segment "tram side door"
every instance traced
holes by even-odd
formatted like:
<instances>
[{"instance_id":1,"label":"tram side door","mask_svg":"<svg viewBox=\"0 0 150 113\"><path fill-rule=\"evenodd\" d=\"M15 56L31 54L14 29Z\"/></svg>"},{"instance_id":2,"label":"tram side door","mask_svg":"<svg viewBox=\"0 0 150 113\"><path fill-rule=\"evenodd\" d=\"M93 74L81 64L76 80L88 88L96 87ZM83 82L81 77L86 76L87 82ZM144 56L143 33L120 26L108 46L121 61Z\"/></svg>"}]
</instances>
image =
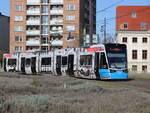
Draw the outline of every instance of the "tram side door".
<instances>
[{"instance_id":1,"label":"tram side door","mask_svg":"<svg viewBox=\"0 0 150 113\"><path fill-rule=\"evenodd\" d=\"M106 56L104 52L102 52L100 56L100 75L101 79L103 79L108 78L109 73L108 66L106 59Z\"/></svg>"},{"instance_id":2,"label":"tram side door","mask_svg":"<svg viewBox=\"0 0 150 113\"><path fill-rule=\"evenodd\" d=\"M31 60L31 72L34 74L36 74L36 57L32 57Z\"/></svg>"},{"instance_id":3,"label":"tram side door","mask_svg":"<svg viewBox=\"0 0 150 113\"><path fill-rule=\"evenodd\" d=\"M74 75L74 55L69 55L68 58L68 74L71 75L69 76Z\"/></svg>"},{"instance_id":4,"label":"tram side door","mask_svg":"<svg viewBox=\"0 0 150 113\"><path fill-rule=\"evenodd\" d=\"M56 71L58 75L61 75L61 56L56 56Z\"/></svg>"},{"instance_id":5,"label":"tram side door","mask_svg":"<svg viewBox=\"0 0 150 113\"><path fill-rule=\"evenodd\" d=\"M25 57L21 58L21 72L24 73L25 73Z\"/></svg>"},{"instance_id":6,"label":"tram side door","mask_svg":"<svg viewBox=\"0 0 150 113\"><path fill-rule=\"evenodd\" d=\"M100 75L99 71L100 67L100 53L96 52L98 53L95 53L95 69L94 67L96 78L100 79Z\"/></svg>"},{"instance_id":7,"label":"tram side door","mask_svg":"<svg viewBox=\"0 0 150 113\"><path fill-rule=\"evenodd\" d=\"M8 59L4 58L4 71L6 72L7 71L6 66L6 60Z\"/></svg>"}]
</instances>

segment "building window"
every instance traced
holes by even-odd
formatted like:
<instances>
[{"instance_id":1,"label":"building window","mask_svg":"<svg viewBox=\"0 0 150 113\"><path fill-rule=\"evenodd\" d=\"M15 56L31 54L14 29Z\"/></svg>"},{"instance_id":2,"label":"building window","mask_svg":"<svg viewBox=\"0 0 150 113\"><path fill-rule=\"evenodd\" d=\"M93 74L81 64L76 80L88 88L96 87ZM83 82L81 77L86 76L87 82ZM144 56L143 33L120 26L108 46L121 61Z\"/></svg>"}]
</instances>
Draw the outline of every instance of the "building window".
<instances>
[{"instance_id":1,"label":"building window","mask_svg":"<svg viewBox=\"0 0 150 113\"><path fill-rule=\"evenodd\" d=\"M15 16L15 21L23 21L23 17L21 16Z\"/></svg>"},{"instance_id":2,"label":"building window","mask_svg":"<svg viewBox=\"0 0 150 113\"><path fill-rule=\"evenodd\" d=\"M136 12L132 12L131 14L131 18L136 18L137 16Z\"/></svg>"},{"instance_id":3,"label":"building window","mask_svg":"<svg viewBox=\"0 0 150 113\"><path fill-rule=\"evenodd\" d=\"M147 37L143 37L142 40L143 43L147 43Z\"/></svg>"},{"instance_id":4,"label":"building window","mask_svg":"<svg viewBox=\"0 0 150 113\"><path fill-rule=\"evenodd\" d=\"M17 5L15 7L15 11L23 11L23 6Z\"/></svg>"},{"instance_id":5,"label":"building window","mask_svg":"<svg viewBox=\"0 0 150 113\"><path fill-rule=\"evenodd\" d=\"M137 37L133 37L132 40L133 43L137 43Z\"/></svg>"},{"instance_id":6,"label":"building window","mask_svg":"<svg viewBox=\"0 0 150 113\"><path fill-rule=\"evenodd\" d=\"M67 27L67 31L74 31L75 30L75 26L67 26L66 29Z\"/></svg>"},{"instance_id":7,"label":"building window","mask_svg":"<svg viewBox=\"0 0 150 113\"><path fill-rule=\"evenodd\" d=\"M123 43L127 43L127 37L123 37L122 40Z\"/></svg>"},{"instance_id":8,"label":"building window","mask_svg":"<svg viewBox=\"0 0 150 113\"><path fill-rule=\"evenodd\" d=\"M84 18L86 19L90 18L88 16L88 13L84 13Z\"/></svg>"},{"instance_id":9,"label":"building window","mask_svg":"<svg viewBox=\"0 0 150 113\"><path fill-rule=\"evenodd\" d=\"M49 2L49 0L41 0L41 3L44 4L48 4Z\"/></svg>"},{"instance_id":10,"label":"building window","mask_svg":"<svg viewBox=\"0 0 150 113\"><path fill-rule=\"evenodd\" d=\"M49 33L49 29L48 26L42 26L41 30L42 34L48 34Z\"/></svg>"},{"instance_id":11,"label":"building window","mask_svg":"<svg viewBox=\"0 0 150 113\"><path fill-rule=\"evenodd\" d=\"M42 37L41 42L41 44L48 44L48 37Z\"/></svg>"},{"instance_id":12,"label":"building window","mask_svg":"<svg viewBox=\"0 0 150 113\"><path fill-rule=\"evenodd\" d=\"M21 26L14 26L14 31L16 32L23 31L23 27Z\"/></svg>"},{"instance_id":13,"label":"building window","mask_svg":"<svg viewBox=\"0 0 150 113\"><path fill-rule=\"evenodd\" d=\"M48 14L48 10L49 10L48 6L42 6L42 13L47 14Z\"/></svg>"},{"instance_id":14,"label":"building window","mask_svg":"<svg viewBox=\"0 0 150 113\"><path fill-rule=\"evenodd\" d=\"M22 42L23 40L24 39L20 36L15 36L15 41L18 42Z\"/></svg>"},{"instance_id":15,"label":"building window","mask_svg":"<svg viewBox=\"0 0 150 113\"><path fill-rule=\"evenodd\" d=\"M71 21L75 20L75 15L67 15L66 19L69 21Z\"/></svg>"},{"instance_id":16,"label":"building window","mask_svg":"<svg viewBox=\"0 0 150 113\"><path fill-rule=\"evenodd\" d=\"M145 59L146 61L147 57L147 50L143 50L142 53L142 59Z\"/></svg>"},{"instance_id":17,"label":"building window","mask_svg":"<svg viewBox=\"0 0 150 113\"><path fill-rule=\"evenodd\" d=\"M128 29L128 23L124 23L124 27L123 25L124 29Z\"/></svg>"},{"instance_id":18,"label":"building window","mask_svg":"<svg viewBox=\"0 0 150 113\"><path fill-rule=\"evenodd\" d=\"M41 23L44 24L48 24L49 22L48 16L42 16L41 19Z\"/></svg>"},{"instance_id":19,"label":"building window","mask_svg":"<svg viewBox=\"0 0 150 113\"><path fill-rule=\"evenodd\" d=\"M73 4L68 4L67 6L67 10L75 10L75 5Z\"/></svg>"},{"instance_id":20,"label":"building window","mask_svg":"<svg viewBox=\"0 0 150 113\"><path fill-rule=\"evenodd\" d=\"M22 51L23 48L20 46L15 46L15 51L18 52Z\"/></svg>"},{"instance_id":21,"label":"building window","mask_svg":"<svg viewBox=\"0 0 150 113\"><path fill-rule=\"evenodd\" d=\"M148 24L146 23L141 23L140 25L140 29L143 30L147 30L148 26Z\"/></svg>"},{"instance_id":22,"label":"building window","mask_svg":"<svg viewBox=\"0 0 150 113\"><path fill-rule=\"evenodd\" d=\"M142 72L147 72L147 65L143 65L142 68Z\"/></svg>"},{"instance_id":23,"label":"building window","mask_svg":"<svg viewBox=\"0 0 150 113\"><path fill-rule=\"evenodd\" d=\"M135 72L137 71L137 65L132 65L132 71Z\"/></svg>"},{"instance_id":24,"label":"building window","mask_svg":"<svg viewBox=\"0 0 150 113\"><path fill-rule=\"evenodd\" d=\"M137 59L137 50L132 50L132 59Z\"/></svg>"}]
</instances>

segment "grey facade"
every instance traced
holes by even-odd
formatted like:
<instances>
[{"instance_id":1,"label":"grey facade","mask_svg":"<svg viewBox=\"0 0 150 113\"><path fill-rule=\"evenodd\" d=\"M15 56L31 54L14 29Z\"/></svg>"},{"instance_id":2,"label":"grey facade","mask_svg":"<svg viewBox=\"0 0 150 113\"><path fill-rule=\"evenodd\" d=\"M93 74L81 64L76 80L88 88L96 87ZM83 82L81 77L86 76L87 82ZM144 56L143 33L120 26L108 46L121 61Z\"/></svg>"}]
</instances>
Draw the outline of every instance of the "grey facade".
<instances>
[{"instance_id":1,"label":"grey facade","mask_svg":"<svg viewBox=\"0 0 150 113\"><path fill-rule=\"evenodd\" d=\"M9 31L10 27L9 29L10 24L9 26L10 21L8 16L2 15L0 12L0 51L3 52L9 52Z\"/></svg>"}]
</instances>

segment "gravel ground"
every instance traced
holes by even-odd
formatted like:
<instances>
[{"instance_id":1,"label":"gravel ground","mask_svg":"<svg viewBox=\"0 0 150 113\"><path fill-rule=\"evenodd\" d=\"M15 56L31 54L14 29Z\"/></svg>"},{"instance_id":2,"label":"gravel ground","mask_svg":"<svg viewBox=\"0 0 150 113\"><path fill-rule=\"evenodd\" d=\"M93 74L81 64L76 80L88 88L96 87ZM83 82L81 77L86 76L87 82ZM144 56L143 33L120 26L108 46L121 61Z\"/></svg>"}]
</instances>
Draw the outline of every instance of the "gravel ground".
<instances>
[{"instance_id":1,"label":"gravel ground","mask_svg":"<svg viewBox=\"0 0 150 113\"><path fill-rule=\"evenodd\" d=\"M150 80L138 79L134 79L126 81L104 81L90 80L80 79L69 77L46 75L35 76L31 75L23 75L16 73L8 73L0 72L0 113L150 113L150 91L149 93L150 87Z\"/></svg>"}]
</instances>

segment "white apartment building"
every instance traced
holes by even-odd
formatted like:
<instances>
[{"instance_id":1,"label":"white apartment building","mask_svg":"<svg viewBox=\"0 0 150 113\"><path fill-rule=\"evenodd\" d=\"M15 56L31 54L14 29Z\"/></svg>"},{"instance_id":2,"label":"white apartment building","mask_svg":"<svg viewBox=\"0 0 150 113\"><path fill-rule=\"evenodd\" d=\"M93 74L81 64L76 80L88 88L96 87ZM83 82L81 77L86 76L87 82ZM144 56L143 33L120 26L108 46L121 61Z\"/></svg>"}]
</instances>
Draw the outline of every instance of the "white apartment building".
<instances>
[{"instance_id":1,"label":"white apartment building","mask_svg":"<svg viewBox=\"0 0 150 113\"><path fill-rule=\"evenodd\" d=\"M150 73L150 31L117 31L117 38L116 36L117 43L127 44L125 45L127 45L128 67L130 72L145 73Z\"/></svg>"}]
</instances>

